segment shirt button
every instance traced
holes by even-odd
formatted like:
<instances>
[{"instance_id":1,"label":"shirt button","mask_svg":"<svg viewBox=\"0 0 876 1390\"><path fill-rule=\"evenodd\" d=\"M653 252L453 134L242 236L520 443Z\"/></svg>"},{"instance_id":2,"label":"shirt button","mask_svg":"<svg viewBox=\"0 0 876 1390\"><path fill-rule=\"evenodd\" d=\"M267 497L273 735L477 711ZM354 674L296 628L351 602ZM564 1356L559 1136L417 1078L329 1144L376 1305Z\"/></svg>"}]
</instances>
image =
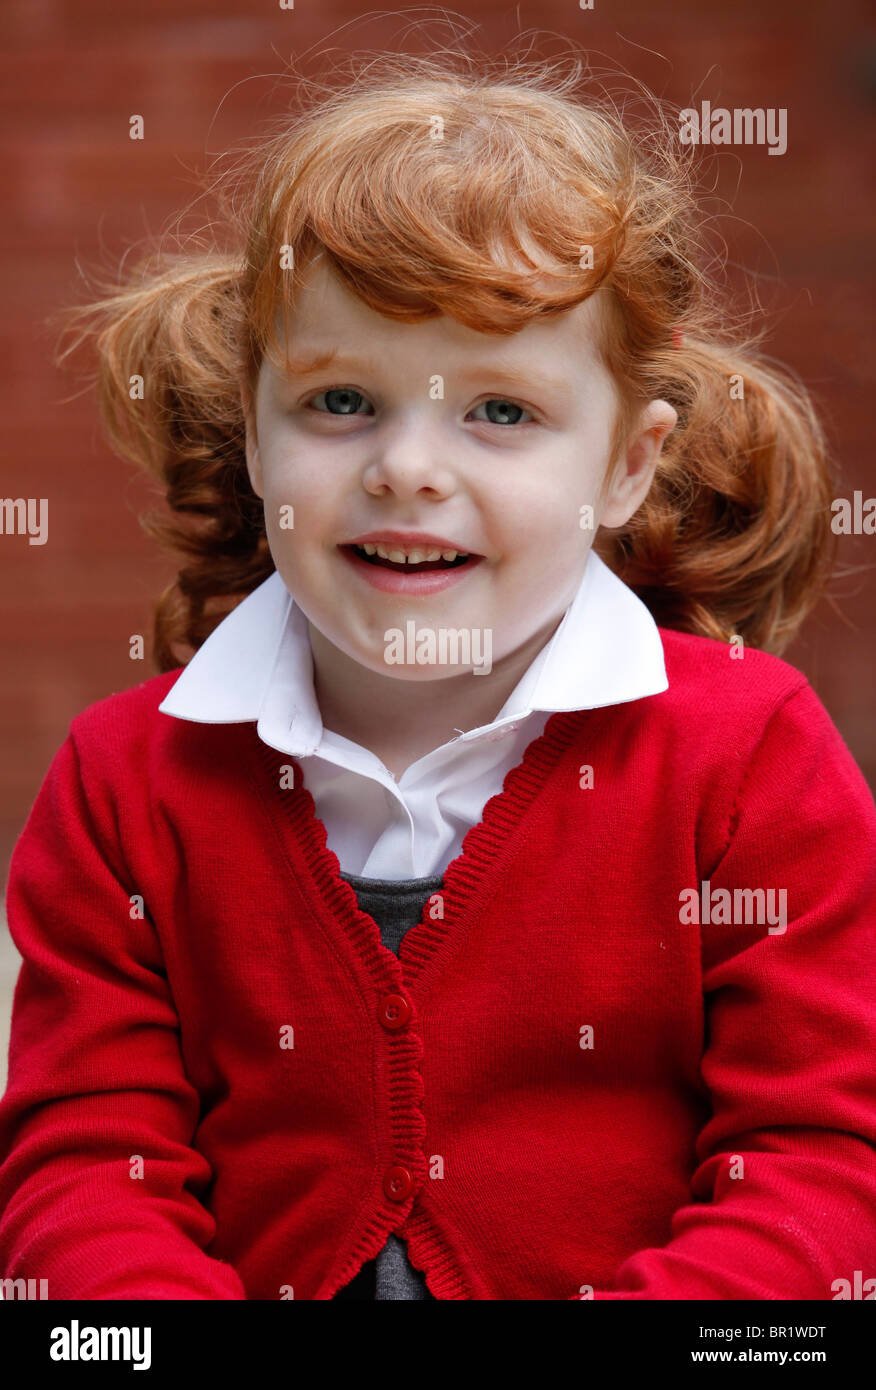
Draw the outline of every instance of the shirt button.
<instances>
[{"instance_id":1,"label":"shirt button","mask_svg":"<svg viewBox=\"0 0 876 1390\"><path fill-rule=\"evenodd\" d=\"M399 994L387 994L381 1001L378 1014L379 1020L384 1028L390 1031L395 1031L405 1026L411 1017L412 1010L409 1001L403 996Z\"/></svg>"},{"instance_id":2,"label":"shirt button","mask_svg":"<svg viewBox=\"0 0 876 1390\"><path fill-rule=\"evenodd\" d=\"M388 1199L397 1202L402 1202L406 1200L413 1188L414 1183L412 1175L406 1167L395 1165L387 1170L383 1182L383 1190Z\"/></svg>"}]
</instances>

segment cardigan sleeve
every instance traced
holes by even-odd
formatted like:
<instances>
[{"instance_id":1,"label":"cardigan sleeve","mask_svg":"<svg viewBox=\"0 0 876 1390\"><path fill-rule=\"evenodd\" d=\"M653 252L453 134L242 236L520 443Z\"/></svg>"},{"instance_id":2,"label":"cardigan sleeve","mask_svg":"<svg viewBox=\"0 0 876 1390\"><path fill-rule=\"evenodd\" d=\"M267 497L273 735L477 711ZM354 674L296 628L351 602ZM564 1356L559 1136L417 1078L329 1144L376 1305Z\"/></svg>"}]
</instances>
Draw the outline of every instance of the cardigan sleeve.
<instances>
[{"instance_id":1,"label":"cardigan sleeve","mask_svg":"<svg viewBox=\"0 0 876 1390\"><path fill-rule=\"evenodd\" d=\"M871 794L846 745L809 684L800 687L774 712L743 774L723 853L708 879L713 900L716 889L786 889L786 927L778 890L764 925L744 925L744 911L733 911L738 925L700 924L706 1034L700 1073L711 1097L711 1116L698 1136L690 1202L675 1212L667 1245L643 1250L624 1260L610 1290L594 1291L594 1299L834 1299L843 1279L853 1282L855 1269L873 1273L876 1238L876 812Z\"/></svg>"},{"instance_id":2,"label":"cardigan sleeve","mask_svg":"<svg viewBox=\"0 0 876 1390\"><path fill-rule=\"evenodd\" d=\"M179 1043L179 1024L154 927L132 897L137 894L114 841L112 808L89 806L74 723L48 772L12 856L7 893L8 929L23 959L14 996L7 1090L0 1104L0 1269L7 1278L45 1278L49 1299L246 1299L243 1283L232 1266L205 1253L216 1226L197 1195L211 1180L210 1166L191 1146L199 1109L198 1095L184 1074Z\"/></svg>"}]
</instances>

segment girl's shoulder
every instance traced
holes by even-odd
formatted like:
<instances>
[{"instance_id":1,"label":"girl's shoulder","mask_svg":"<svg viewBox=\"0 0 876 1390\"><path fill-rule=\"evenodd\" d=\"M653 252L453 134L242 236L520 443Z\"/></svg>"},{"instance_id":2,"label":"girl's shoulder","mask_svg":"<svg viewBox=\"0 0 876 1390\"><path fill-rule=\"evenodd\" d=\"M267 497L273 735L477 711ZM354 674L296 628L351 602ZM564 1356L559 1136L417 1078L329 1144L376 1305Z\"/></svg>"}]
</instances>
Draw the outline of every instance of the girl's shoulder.
<instances>
[{"instance_id":1,"label":"girl's shoulder","mask_svg":"<svg viewBox=\"0 0 876 1390\"><path fill-rule=\"evenodd\" d=\"M747 758L765 741L790 749L801 744L819 744L842 756L851 756L829 714L804 673L780 657L737 643L728 643L660 627L669 689L650 700L652 713L674 740L689 746L689 756Z\"/></svg>"},{"instance_id":2,"label":"girl's shoulder","mask_svg":"<svg viewBox=\"0 0 876 1390\"><path fill-rule=\"evenodd\" d=\"M755 718L776 709L799 692L811 688L806 675L782 658L745 645L740 637L728 643L662 627L660 631L669 689L666 693L683 704L692 704L718 712L722 709L742 715L747 711Z\"/></svg>"},{"instance_id":3,"label":"girl's shoulder","mask_svg":"<svg viewBox=\"0 0 876 1390\"><path fill-rule=\"evenodd\" d=\"M219 744L229 731L223 726L183 720L161 711L160 706L184 668L180 668L159 674L125 690L111 693L87 706L72 718L63 748L68 749L84 791L105 802L128 803L140 797L153 795L162 785L175 784L180 775L224 754Z\"/></svg>"},{"instance_id":4,"label":"girl's shoulder","mask_svg":"<svg viewBox=\"0 0 876 1390\"><path fill-rule=\"evenodd\" d=\"M88 705L71 719L67 733L55 752L41 784L27 823L50 806L52 818L68 826L70 834L79 834L83 826L91 826L103 845L117 840L123 821L134 819L142 830L143 812L154 806L166 787L171 798L192 782L190 773L207 762L204 736L196 731L210 729L209 725L187 724L194 736L185 736L183 722L161 712L159 707L183 668L149 678L124 691L114 692Z\"/></svg>"},{"instance_id":5,"label":"girl's shoulder","mask_svg":"<svg viewBox=\"0 0 876 1390\"><path fill-rule=\"evenodd\" d=\"M876 873L876 810L871 790L842 735L806 676L782 657L660 627L669 689L648 701L647 727L658 749L660 767L678 771L692 800L716 813L716 822L727 823L727 844L747 804L757 809L745 813L780 836L780 827L798 843L817 843L820 830L841 820L849 843L860 841Z\"/></svg>"},{"instance_id":6,"label":"girl's shoulder","mask_svg":"<svg viewBox=\"0 0 876 1390\"><path fill-rule=\"evenodd\" d=\"M162 673L120 692L113 692L85 707L71 720L70 731L80 742L88 743L97 739L110 747L137 740L138 735L147 735L150 728L157 728L169 718L159 710L159 706L183 671L183 666L168 672Z\"/></svg>"}]
</instances>

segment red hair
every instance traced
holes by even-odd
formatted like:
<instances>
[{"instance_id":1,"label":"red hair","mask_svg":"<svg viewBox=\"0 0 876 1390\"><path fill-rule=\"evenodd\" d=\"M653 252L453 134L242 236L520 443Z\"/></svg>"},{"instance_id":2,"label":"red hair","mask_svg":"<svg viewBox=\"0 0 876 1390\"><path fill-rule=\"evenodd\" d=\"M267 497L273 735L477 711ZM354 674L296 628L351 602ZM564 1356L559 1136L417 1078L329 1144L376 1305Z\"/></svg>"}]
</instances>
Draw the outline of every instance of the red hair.
<instances>
[{"instance_id":1,"label":"red hair","mask_svg":"<svg viewBox=\"0 0 876 1390\"><path fill-rule=\"evenodd\" d=\"M623 116L603 89L593 90L577 56L566 62L488 60L444 53L438 58L389 55L360 64L337 85L305 87L296 109L246 146L231 167L206 185L222 207L231 242L147 258L98 300L63 311L75 337L59 361L89 336L96 338L100 412L116 450L160 477L171 515L144 518L148 533L183 554L184 564L155 607L154 662L161 672L180 665L180 645L196 650L228 611L273 571L261 503L251 488L245 464L243 399L250 403L264 355L278 356L277 319L291 310L302 271L321 252L348 288L375 311L405 323L444 313L484 333L510 334L534 320L563 313L604 287L600 350L619 392L609 477L642 405L662 397L679 412L645 503L621 530L598 533L593 546L665 626L779 652L790 641L822 590L833 555L829 511L834 489L822 430L809 395L789 371L758 353L759 334L741 332L707 267L703 217L693 191L693 149L680 144L672 115L651 95L645 123ZM130 378L145 379L145 399L131 399ZM292 248L294 271L281 268L283 247Z\"/></svg>"}]
</instances>

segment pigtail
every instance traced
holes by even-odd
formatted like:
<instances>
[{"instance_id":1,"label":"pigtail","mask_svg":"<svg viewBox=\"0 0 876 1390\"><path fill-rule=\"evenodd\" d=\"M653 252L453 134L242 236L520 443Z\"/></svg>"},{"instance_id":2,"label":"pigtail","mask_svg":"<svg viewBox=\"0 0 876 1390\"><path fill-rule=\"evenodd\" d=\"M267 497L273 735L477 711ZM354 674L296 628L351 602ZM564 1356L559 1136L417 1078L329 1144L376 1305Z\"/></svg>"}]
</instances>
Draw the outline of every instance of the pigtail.
<instances>
[{"instance_id":1,"label":"pigtail","mask_svg":"<svg viewBox=\"0 0 876 1390\"><path fill-rule=\"evenodd\" d=\"M676 407L679 423L664 445L654 482L641 508L622 529L599 533L595 549L643 600L661 625L727 642L738 636L747 644L778 654L788 645L822 591L833 562L836 539L828 524L835 483L823 431L809 394L787 369L755 352L711 340L692 341L686 332L678 345L650 356L651 389Z\"/></svg>"},{"instance_id":2,"label":"pigtail","mask_svg":"<svg viewBox=\"0 0 876 1390\"><path fill-rule=\"evenodd\" d=\"M95 381L102 422L115 451L159 479L172 516L154 511L140 518L143 530L160 544L187 557L174 582L161 593L154 610L153 661L159 672L175 669L182 659L173 650L178 643L196 650L234 604L270 574L274 567L267 545L261 501L252 490L246 467L244 418L240 395L241 266L229 257L213 254L196 258L164 256L160 263L144 262L129 274L125 287L111 287L100 299L62 311L62 341L69 339L57 359L61 363L87 339L93 339L97 358Z\"/></svg>"}]
</instances>

